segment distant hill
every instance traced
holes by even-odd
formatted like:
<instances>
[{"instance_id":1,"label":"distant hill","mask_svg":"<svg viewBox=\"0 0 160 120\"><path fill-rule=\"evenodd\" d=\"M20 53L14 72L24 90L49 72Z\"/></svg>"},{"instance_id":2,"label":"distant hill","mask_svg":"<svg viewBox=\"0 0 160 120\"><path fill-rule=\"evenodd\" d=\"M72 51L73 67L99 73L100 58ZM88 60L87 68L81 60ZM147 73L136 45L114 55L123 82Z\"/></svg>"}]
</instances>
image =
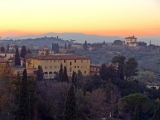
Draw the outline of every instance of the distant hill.
<instances>
[{"instance_id":1,"label":"distant hill","mask_svg":"<svg viewBox=\"0 0 160 120\"><path fill-rule=\"evenodd\" d=\"M84 43L84 42L86 39L88 43L101 42L106 41L104 42L109 42L109 43L114 41L115 40L120 40L124 41L124 38L117 36L105 36L93 35L89 35L81 33L51 33L53 32L44 34L36 35L27 35L21 36L11 37L5 36L9 39L21 39L34 38L38 38L46 36L49 37L57 37L57 36L62 39L65 40L76 40L76 42L80 43ZM140 36L142 37L137 37L138 39L136 40L141 41L143 41L147 43L148 45L151 40L152 44L160 45L160 36Z\"/></svg>"}]
</instances>

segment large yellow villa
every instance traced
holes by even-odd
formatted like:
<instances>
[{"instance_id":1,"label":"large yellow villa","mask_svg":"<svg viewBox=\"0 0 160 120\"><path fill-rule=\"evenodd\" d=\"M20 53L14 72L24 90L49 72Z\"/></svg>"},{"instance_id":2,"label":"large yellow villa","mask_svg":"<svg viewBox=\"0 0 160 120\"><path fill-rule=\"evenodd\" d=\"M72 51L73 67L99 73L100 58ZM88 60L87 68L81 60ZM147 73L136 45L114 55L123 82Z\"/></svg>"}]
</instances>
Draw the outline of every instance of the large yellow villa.
<instances>
[{"instance_id":1,"label":"large yellow villa","mask_svg":"<svg viewBox=\"0 0 160 120\"><path fill-rule=\"evenodd\" d=\"M26 63L26 68L35 68L37 69L39 65L43 67L42 68L44 73L44 78L47 79L54 78L56 72L59 72L60 66L62 63L63 67L66 66L67 70L68 77L69 76L71 76L73 72L73 71L77 73L79 69L82 73L82 75L87 76L85 75L90 75L90 59L86 57L82 56L78 56L69 54L53 54L55 55L41 56L34 57L32 58L27 60Z\"/></svg>"}]
</instances>

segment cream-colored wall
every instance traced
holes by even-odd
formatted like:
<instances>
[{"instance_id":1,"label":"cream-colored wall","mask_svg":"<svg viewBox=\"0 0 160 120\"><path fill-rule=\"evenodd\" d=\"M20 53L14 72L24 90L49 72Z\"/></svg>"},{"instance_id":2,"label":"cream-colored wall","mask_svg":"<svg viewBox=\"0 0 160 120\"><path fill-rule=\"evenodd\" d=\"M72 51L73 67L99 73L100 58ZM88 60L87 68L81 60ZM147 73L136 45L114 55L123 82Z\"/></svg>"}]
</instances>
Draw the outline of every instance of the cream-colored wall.
<instances>
[{"instance_id":1,"label":"cream-colored wall","mask_svg":"<svg viewBox=\"0 0 160 120\"><path fill-rule=\"evenodd\" d=\"M33 66L37 68L38 68L38 65L41 65L44 73L46 72L50 73L49 72L55 73L53 72L59 72L60 66L62 63L63 67L66 66L67 70L68 77L69 76L71 76L73 72L73 71L77 73L78 73L78 70L80 70L84 76L87 75L91 74L90 73L90 62L89 58L88 60L84 59L86 60L76 60L76 63L75 60L65 60L65 63L64 60L40 60L32 59L31 62L31 66L25 66L28 67L33 67ZM72 63L70 66L70 62ZM70 70L71 67L71 72ZM46 76L45 78L47 78Z\"/></svg>"},{"instance_id":2,"label":"cream-colored wall","mask_svg":"<svg viewBox=\"0 0 160 120\"><path fill-rule=\"evenodd\" d=\"M0 56L4 56L5 58L3 59L7 60L15 55L16 54L8 53L0 53Z\"/></svg>"},{"instance_id":3,"label":"cream-colored wall","mask_svg":"<svg viewBox=\"0 0 160 120\"><path fill-rule=\"evenodd\" d=\"M135 38L129 38L127 39L126 37L125 42L125 44L128 44L132 42L137 42L137 39Z\"/></svg>"}]
</instances>

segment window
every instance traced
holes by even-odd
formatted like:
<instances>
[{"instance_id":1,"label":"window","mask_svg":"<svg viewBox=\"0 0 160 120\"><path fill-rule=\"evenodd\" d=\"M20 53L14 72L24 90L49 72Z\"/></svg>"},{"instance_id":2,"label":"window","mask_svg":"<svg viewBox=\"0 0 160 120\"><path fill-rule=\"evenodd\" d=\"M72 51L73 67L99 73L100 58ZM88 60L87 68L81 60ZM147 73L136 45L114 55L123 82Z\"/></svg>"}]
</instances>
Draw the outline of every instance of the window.
<instances>
[{"instance_id":1,"label":"window","mask_svg":"<svg viewBox=\"0 0 160 120\"><path fill-rule=\"evenodd\" d=\"M73 67L76 68L76 66Z\"/></svg>"},{"instance_id":2,"label":"window","mask_svg":"<svg viewBox=\"0 0 160 120\"><path fill-rule=\"evenodd\" d=\"M72 68L70 66L70 72L72 72Z\"/></svg>"},{"instance_id":3,"label":"window","mask_svg":"<svg viewBox=\"0 0 160 120\"><path fill-rule=\"evenodd\" d=\"M52 69L52 66L50 66L50 69Z\"/></svg>"},{"instance_id":4,"label":"window","mask_svg":"<svg viewBox=\"0 0 160 120\"><path fill-rule=\"evenodd\" d=\"M56 62L56 60L53 61Z\"/></svg>"},{"instance_id":5,"label":"window","mask_svg":"<svg viewBox=\"0 0 160 120\"><path fill-rule=\"evenodd\" d=\"M45 66L45 69L47 69L47 66Z\"/></svg>"},{"instance_id":6,"label":"window","mask_svg":"<svg viewBox=\"0 0 160 120\"><path fill-rule=\"evenodd\" d=\"M75 62L76 64L76 59Z\"/></svg>"},{"instance_id":7,"label":"window","mask_svg":"<svg viewBox=\"0 0 160 120\"><path fill-rule=\"evenodd\" d=\"M70 62L70 65L72 65L72 62Z\"/></svg>"},{"instance_id":8,"label":"window","mask_svg":"<svg viewBox=\"0 0 160 120\"><path fill-rule=\"evenodd\" d=\"M79 68L79 66L76 67Z\"/></svg>"},{"instance_id":9,"label":"window","mask_svg":"<svg viewBox=\"0 0 160 120\"><path fill-rule=\"evenodd\" d=\"M54 68L57 68L57 66L54 66Z\"/></svg>"},{"instance_id":10,"label":"window","mask_svg":"<svg viewBox=\"0 0 160 120\"><path fill-rule=\"evenodd\" d=\"M64 64L66 61L67 60L64 60Z\"/></svg>"},{"instance_id":11,"label":"window","mask_svg":"<svg viewBox=\"0 0 160 120\"><path fill-rule=\"evenodd\" d=\"M52 62L52 60L49 61Z\"/></svg>"},{"instance_id":12,"label":"window","mask_svg":"<svg viewBox=\"0 0 160 120\"><path fill-rule=\"evenodd\" d=\"M84 71L84 74L86 74L86 71Z\"/></svg>"},{"instance_id":13,"label":"window","mask_svg":"<svg viewBox=\"0 0 160 120\"><path fill-rule=\"evenodd\" d=\"M81 64L83 61L84 60L81 60Z\"/></svg>"}]
</instances>

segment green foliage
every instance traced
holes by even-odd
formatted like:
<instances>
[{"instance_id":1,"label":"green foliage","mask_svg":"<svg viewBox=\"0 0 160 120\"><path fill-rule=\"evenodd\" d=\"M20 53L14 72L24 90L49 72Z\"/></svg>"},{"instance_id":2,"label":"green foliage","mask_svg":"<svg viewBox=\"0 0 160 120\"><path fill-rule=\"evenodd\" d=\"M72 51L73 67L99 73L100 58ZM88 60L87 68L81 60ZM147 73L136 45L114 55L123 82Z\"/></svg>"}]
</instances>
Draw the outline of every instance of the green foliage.
<instances>
[{"instance_id":1,"label":"green foliage","mask_svg":"<svg viewBox=\"0 0 160 120\"><path fill-rule=\"evenodd\" d=\"M76 105L76 99L74 90L74 86L72 85L69 90L68 93L65 105L64 118L64 120L76 120L77 119L77 115L76 110L77 110Z\"/></svg>"},{"instance_id":2,"label":"green foliage","mask_svg":"<svg viewBox=\"0 0 160 120\"><path fill-rule=\"evenodd\" d=\"M125 63L124 68L124 75L126 76L126 80L130 79L131 76L133 76L137 75L138 69L137 71L138 66L138 62L134 59L136 58L131 57L129 58L128 59Z\"/></svg>"},{"instance_id":3,"label":"green foliage","mask_svg":"<svg viewBox=\"0 0 160 120\"><path fill-rule=\"evenodd\" d=\"M28 86L27 73L26 69L24 69L23 74L23 76L20 88L20 96L18 106L18 113L16 117L17 117L17 120L31 120L31 112L30 101L29 90Z\"/></svg>"},{"instance_id":4,"label":"green foliage","mask_svg":"<svg viewBox=\"0 0 160 120\"><path fill-rule=\"evenodd\" d=\"M153 103L146 95L138 93L134 93L136 94L131 94L122 98L119 99L118 103L118 107L119 115L123 117L124 117L126 112L128 111L131 116L133 116L133 114L132 114L136 108L137 108L137 109L140 113L140 118L142 119L146 119L150 117L153 113L154 109L154 105Z\"/></svg>"},{"instance_id":5,"label":"green foliage","mask_svg":"<svg viewBox=\"0 0 160 120\"><path fill-rule=\"evenodd\" d=\"M106 64L102 64L102 65L99 72L100 76L102 80L106 80L107 78L107 69Z\"/></svg>"},{"instance_id":6,"label":"green foliage","mask_svg":"<svg viewBox=\"0 0 160 120\"><path fill-rule=\"evenodd\" d=\"M123 70L124 66L125 62L124 64L126 58L122 55L118 55L112 58L112 63L117 64L118 64L118 78L120 79L124 79L124 74Z\"/></svg>"},{"instance_id":7,"label":"green foliage","mask_svg":"<svg viewBox=\"0 0 160 120\"><path fill-rule=\"evenodd\" d=\"M153 116L153 119L151 120L160 120L160 105L158 105L158 107L155 112Z\"/></svg>"},{"instance_id":8,"label":"green foliage","mask_svg":"<svg viewBox=\"0 0 160 120\"><path fill-rule=\"evenodd\" d=\"M135 108L132 120L138 120L139 118L139 113L137 108Z\"/></svg>"}]
</instances>

